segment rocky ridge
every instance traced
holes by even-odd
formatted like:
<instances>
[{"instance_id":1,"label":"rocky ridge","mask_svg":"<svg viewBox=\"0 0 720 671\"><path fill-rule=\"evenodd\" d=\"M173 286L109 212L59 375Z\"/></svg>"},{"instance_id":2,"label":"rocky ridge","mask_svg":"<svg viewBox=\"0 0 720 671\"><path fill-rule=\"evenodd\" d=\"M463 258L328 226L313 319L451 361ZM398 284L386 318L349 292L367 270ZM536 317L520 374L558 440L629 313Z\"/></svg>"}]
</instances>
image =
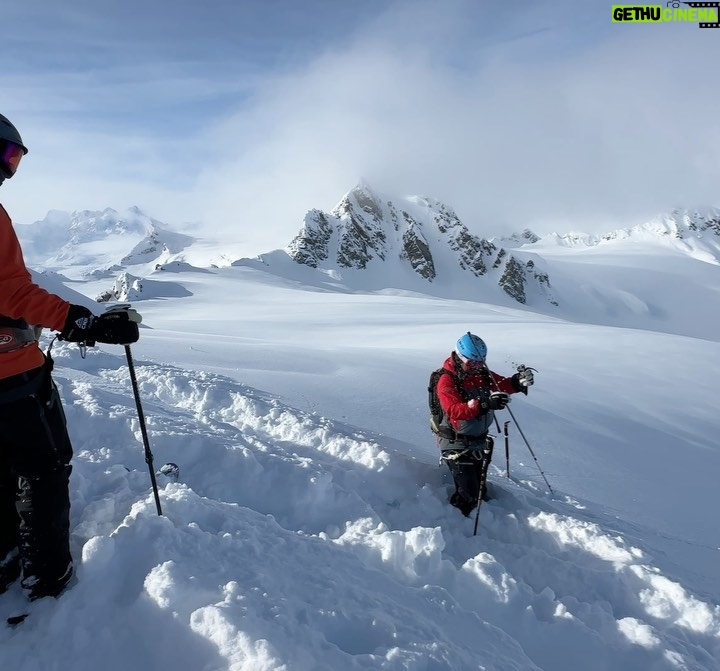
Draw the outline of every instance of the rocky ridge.
<instances>
[{"instance_id":1,"label":"rocky ridge","mask_svg":"<svg viewBox=\"0 0 720 671\"><path fill-rule=\"evenodd\" d=\"M556 305L547 272L536 267L537 262L489 240L473 234L450 207L435 199L422 197L394 200L383 198L363 183L351 190L330 213L315 208L307 213L300 231L285 250L296 263L323 270L347 269L370 270L381 264L399 263L408 267L419 277L430 283L439 278L450 263L475 278L494 283L517 302L525 304L532 294ZM518 239L518 243L533 242L539 238L526 230Z\"/></svg>"}]
</instances>

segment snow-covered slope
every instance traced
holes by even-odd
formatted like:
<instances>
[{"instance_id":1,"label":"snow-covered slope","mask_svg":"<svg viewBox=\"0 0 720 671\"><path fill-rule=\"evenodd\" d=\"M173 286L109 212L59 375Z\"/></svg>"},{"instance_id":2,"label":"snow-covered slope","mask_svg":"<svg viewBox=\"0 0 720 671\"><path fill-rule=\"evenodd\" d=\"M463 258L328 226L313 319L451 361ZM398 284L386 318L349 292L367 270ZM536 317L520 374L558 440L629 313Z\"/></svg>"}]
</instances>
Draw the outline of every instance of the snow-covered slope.
<instances>
[{"instance_id":1,"label":"snow-covered slope","mask_svg":"<svg viewBox=\"0 0 720 671\"><path fill-rule=\"evenodd\" d=\"M164 518L156 517L125 360L119 348L101 347L82 359L73 345L55 344L56 371L76 452L72 482L72 536L78 580L58 601L39 602L18 630L0 630L3 668L26 671L49 668L192 671L199 669L310 671L343 669L500 670L715 669L720 647L716 473L720 467L714 394L720 344L640 331L576 325L517 309L404 295L321 293L243 266L200 273L185 269L171 275L189 294L171 303L157 298L140 302L145 328L133 351L156 467L171 460L180 466L179 484L159 477ZM492 366L505 373L520 359L539 368L536 387L511 405L556 493L549 494L514 424L510 424L510 481L500 440L491 477L492 499L481 507L479 536L472 536L473 524L446 503L450 484L426 424L426 374L445 357L456 337L470 327L488 341ZM22 608L18 587L0 599L0 615Z\"/></svg>"},{"instance_id":2,"label":"snow-covered slope","mask_svg":"<svg viewBox=\"0 0 720 671\"><path fill-rule=\"evenodd\" d=\"M156 466L171 461L180 465L180 483L159 478L164 518L156 514L123 350L101 346L82 360L76 347L55 343L56 372L76 453L72 478L72 539L78 579L60 599L39 602L18 630L0 630L1 666L18 671L45 669L295 671L354 669L416 670L535 669L558 671L626 669L713 671L720 656L720 591L717 474L720 470L715 386L720 370L720 342L712 324L718 269L675 248L618 240L579 249L536 243L530 247L552 267L553 286L573 301L531 312L490 282L492 302L443 297L385 283L375 291L367 271L392 267L397 281L402 264L323 270L294 262L284 250L224 268L188 266L192 246L174 254L156 270L153 262L129 266L143 286L136 306L144 316L140 341L132 347ZM515 397L511 408L538 459L535 463L514 422L509 423L511 480L506 478L503 444L499 439L490 481L494 497L481 508L479 534L446 500L451 487L427 425L427 376L469 328L487 340L492 368L506 374L522 361L539 369L529 397ZM55 292L80 291L92 300L109 285L86 271L126 257L144 234L138 229L96 240L97 258L86 250L79 270L35 276ZM0 598L0 615L24 608L18 586ZM447 277L428 282L409 267L407 275L420 284L453 288ZM29 258L42 258L32 239L24 238ZM632 329L612 325L629 314L638 322ZM468 277L448 248L448 266ZM547 492L537 467L542 468L555 492ZM575 304L597 300L583 312Z\"/></svg>"}]
</instances>

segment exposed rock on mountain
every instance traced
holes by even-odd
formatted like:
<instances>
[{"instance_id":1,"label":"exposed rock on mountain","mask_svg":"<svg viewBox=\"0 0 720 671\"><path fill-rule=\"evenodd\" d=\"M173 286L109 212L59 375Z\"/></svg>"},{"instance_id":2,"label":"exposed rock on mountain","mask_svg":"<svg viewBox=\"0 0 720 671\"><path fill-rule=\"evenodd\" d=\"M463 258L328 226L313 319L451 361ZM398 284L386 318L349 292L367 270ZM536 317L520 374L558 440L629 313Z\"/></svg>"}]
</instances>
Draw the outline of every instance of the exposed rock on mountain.
<instances>
[{"instance_id":1,"label":"exposed rock on mountain","mask_svg":"<svg viewBox=\"0 0 720 671\"><path fill-rule=\"evenodd\" d=\"M520 303L525 304L529 301L526 292L526 285L534 282L536 286L545 296L551 304L558 305L557 301L552 297L548 273L536 269L535 262L531 259L524 264L512 255L505 265L505 269L499 281L501 288L510 296Z\"/></svg>"},{"instance_id":2,"label":"exposed rock on mountain","mask_svg":"<svg viewBox=\"0 0 720 671\"><path fill-rule=\"evenodd\" d=\"M123 272L118 276L110 290L102 293L95 298L99 302L112 302L116 301L123 302L134 301L138 300L142 297L143 285L141 279L126 272Z\"/></svg>"},{"instance_id":3,"label":"exposed rock on mountain","mask_svg":"<svg viewBox=\"0 0 720 671\"><path fill-rule=\"evenodd\" d=\"M329 243L334 230L328 221L327 215L319 210L313 208L305 217L301 233L289 245L288 252L296 262L315 268L328 258Z\"/></svg>"},{"instance_id":4,"label":"exposed rock on mountain","mask_svg":"<svg viewBox=\"0 0 720 671\"><path fill-rule=\"evenodd\" d=\"M351 190L329 214L315 208L306 214L301 230L285 250L296 263L330 272L340 269L371 270L392 264L407 268L429 283L458 270L468 272L469 279L484 278L483 282L494 282L519 303L528 302L525 285L535 285L540 290L531 292L557 305L551 294L547 274L526 266L524 261L507 256L507 251L488 240L472 234L450 207L434 199L423 197L414 197L396 201L381 197L364 183ZM534 242L539 238L527 229L522 235L525 242Z\"/></svg>"},{"instance_id":5,"label":"exposed rock on mountain","mask_svg":"<svg viewBox=\"0 0 720 671\"><path fill-rule=\"evenodd\" d=\"M430 248L421 233L416 226L411 226L403 233L402 238L403 246L400 258L405 259L409 262L412 268L424 279L431 280L436 277L436 273Z\"/></svg>"},{"instance_id":6,"label":"exposed rock on mountain","mask_svg":"<svg viewBox=\"0 0 720 671\"><path fill-rule=\"evenodd\" d=\"M541 240L542 238L527 228L520 233L516 233L506 237L502 237L495 240L499 243L503 243L513 247L528 244L533 244Z\"/></svg>"},{"instance_id":7,"label":"exposed rock on mountain","mask_svg":"<svg viewBox=\"0 0 720 671\"><path fill-rule=\"evenodd\" d=\"M509 295L519 302L525 304L526 302L525 286L527 279L526 279L524 266L513 257L511 256L506 263L504 271L499 281L501 288Z\"/></svg>"}]
</instances>

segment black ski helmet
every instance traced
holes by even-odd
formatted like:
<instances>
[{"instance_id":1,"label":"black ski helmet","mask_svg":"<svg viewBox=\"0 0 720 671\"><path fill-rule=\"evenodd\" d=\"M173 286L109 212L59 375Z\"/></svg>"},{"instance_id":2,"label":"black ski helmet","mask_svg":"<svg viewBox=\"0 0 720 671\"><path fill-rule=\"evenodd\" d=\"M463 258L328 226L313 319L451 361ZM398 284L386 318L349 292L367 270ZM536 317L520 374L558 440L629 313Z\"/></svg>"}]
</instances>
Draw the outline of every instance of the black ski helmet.
<instances>
[{"instance_id":1,"label":"black ski helmet","mask_svg":"<svg viewBox=\"0 0 720 671\"><path fill-rule=\"evenodd\" d=\"M15 127L4 115L0 114L0 157L7 143L11 143L22 148L23 155L28 153L27 147L25 146L19 133ZM4 178L12 177L15 172L5 165L3 161L0 161L0 184Z\"/></svg>"}]
</instances>

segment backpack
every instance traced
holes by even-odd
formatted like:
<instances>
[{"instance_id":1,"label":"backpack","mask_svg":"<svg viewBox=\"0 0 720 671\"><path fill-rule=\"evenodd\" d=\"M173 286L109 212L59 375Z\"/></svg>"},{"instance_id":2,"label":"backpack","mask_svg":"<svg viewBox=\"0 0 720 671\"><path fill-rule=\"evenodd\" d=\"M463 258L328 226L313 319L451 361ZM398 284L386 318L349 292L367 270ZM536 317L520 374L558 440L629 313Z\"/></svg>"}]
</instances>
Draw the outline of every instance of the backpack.
<instances>
[{"instance_id":1,"label":"backpack","mask_svg":"<svg viewBox=\"0 0 720 671\"><path fill-rule=\"evenodd\" d=\"M440 426L444 416L444 412L440 403L436 390L438 381L443 374L451 375L456 382L458 377L443 367L435 370L431 373L428 385L428 399L430 414L430 427L434 434L444 437L450 437L447 435L451 432L454 436L454 431L450 428Z\"/></svg>"}]
</instances>

